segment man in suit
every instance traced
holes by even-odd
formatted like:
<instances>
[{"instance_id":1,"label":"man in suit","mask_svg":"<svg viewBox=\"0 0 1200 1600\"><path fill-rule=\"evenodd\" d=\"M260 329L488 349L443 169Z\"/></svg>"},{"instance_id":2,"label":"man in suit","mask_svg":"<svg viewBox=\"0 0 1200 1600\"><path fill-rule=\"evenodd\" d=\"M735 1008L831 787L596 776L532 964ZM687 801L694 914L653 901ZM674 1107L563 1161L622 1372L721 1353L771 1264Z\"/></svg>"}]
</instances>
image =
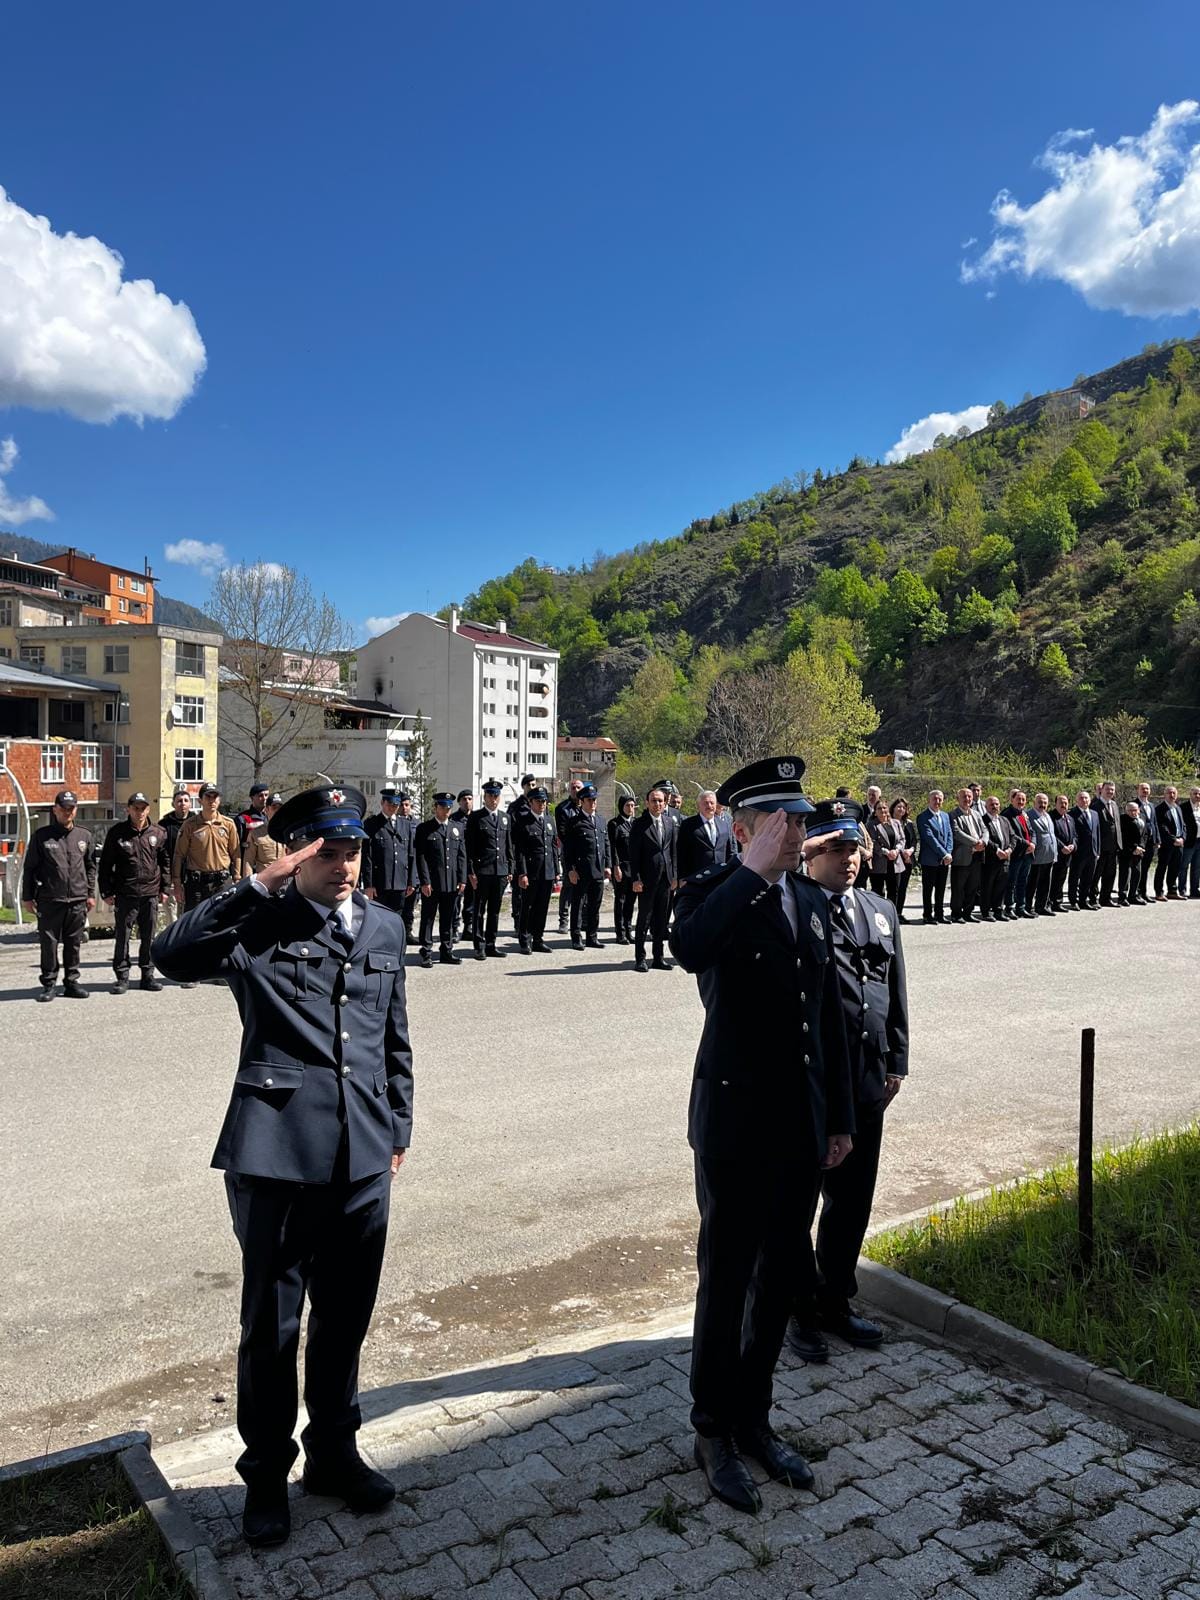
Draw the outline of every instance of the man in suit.
<instances>
[{"instance_id":1,"label":"man in suit","mask_svg":"<svg viewBox=\"0 0 1200 1600\"><path fill-rule=\"evenodd\" d=\"M1034 845L1033 830L1027 810L1027 793L1019 788L1013 788L1010 792L1009 803L1002 813L1010 822L1013 838L1013 849L1005 892L1005 916L1008 920L1031 917L1035 914L1027 906L1027 887L1033 863Z\"/></svg>"},{"instance_id":2,"label":"man in suit","mask_svg":"<svg viewBox=\"0 0 1200 1600\"><path fill-rule=\"evenodd\" d=\"M1069 813L1075 826L1076 848L1070 859L1068 882L1068 902L1073 909L1083 910L1097 909L1095 879L1099 864L1100 846L1100 821L1098 813L1091 806L1092 797L1088 791L1080 790Z\"/></svg>"},{"instance_id":3,"label":"man in suit","mask_svg":"<svg viewBox=\"0 0 1200 1600\"><path fill-rule=\"evenodd\" d=\"M905 973L897 908L887 898L856 884L864 858L860 807L843 807L835 814L833 801L821 801L808 821L804 852L808 878L819 887L829 902L833 951L849 1051L855 1122L853 1150L839 1166L823 1171L813 1191L811 1211L800 1241L807 1260L789 1343L806 1360L825 1361L830 1351L823 1333L831 1331L857 1348L872 1348L882 1343L882 1328L852 1311L851 1303L857 1292L856 1266L870 1218L878 1172L885 1112L908 1073L908 1019ZM811 1227L819 1192L822 1202L815 1257L811 1259Z\"/></svg>"},{"instance_id":4,"label":"man in suit","mask_svg":"<svg viewBox=\"0 0 1200 1600\"><path fill-rule=\"evenodd\" d=\"M1164 790L1163 798L1155 808L1159 837L1159 861L1155 871L1154 886L1155 900L1161 902L1179 899L1178 878L1185 838L1185 830L1182 811L1178 803L1178 789L1169 784Z\"/></svg>"},{"instance_id":5,"label":"man in suit","mask_svg":"<svg viewBox=\"0 0 1200 1600\"><path fill-rule=\"evenodd\" d=\"M633 920L636 900L632 886L633 880L629 855L629 841L637 801L632 794L622 795L618 802L618 815L608 822L613 890L613 906L615 941L618 945L630 945L633 937Z\"/></svg>"},{"instance_id":6,"label":"man in suit","mask_svg":"<svg viewBox=\"0 0 1200 1600\"><path fill-rule=\"evenodd\" d=\"M569 782L567 795L555 806L553 818L557 832L560 854L563 850L567 831L579 813L578 797L583 786L583 779L574 776ZM558 920L558 933L568 933L572 903L575 891L569 880L564 880L559 895Z\"/></svg>"},{"instance_id":7,"label":"man in suit","mask_svg":"<svg viewBox=\"0 0 1200 1600\"><path fill-rule=\"evenodd\" d=\"M946 881L952 863L954 843L950 821L943 809L944 796L942 791L935 789L928 794L928 806L917 816L919 846L918 857L922 878L923 920L927 925L946 921L944 905Z\"/></svg>"},{"instance_id":8,"label":"man in suit","mask_svg":"<svg viewBox=\"0 0 1200 1600\"><path fill-rule=\"evenodd\" d=\"M245 1448L236 1466L247 1485L242 1531L251 1545L277 1545L291 1532L286 1478L298 1451L292 1436L297 1416L296 1363L305 1296L309 1302L305 1374L304 1487L313 1494L341 1497L353 1512L377 1512L395 1496L393 1484L361 1460L354 1442L361 1420L357 1394L359 1352L373 1312L385 1244L391 1184L412 1138L412 1063L405 999L403 922L356 892L366 802L359 790L335 787L307 790L283 804L266 826L287 851L252 877L194 907L154 941L155 963L170 977L194 982L223 977L234 993L242 1019L242 1045L233 1094L211 1165L222 1171L243 1265L237 1420Z\"/></svg>"},{"instance_id":9,"label":"man in suit","mask_svg":"<svg viewBox=\"0 0 1200 1600\"><path fill-rule=\"evenodd\" d=\"M982 785L974 779L966 786L971 796L971 809L982 825L986 813L986 803L982 796Z\"/></svg>"},{"instance_id":10,"label":"man in suit","mask_svg":"<svg viewBox=\"0 0 1200 1600\"><path fill-rule=\"evenodd\" d=\"M553 889L561 885L561 852L554 819L547 813L547 791L539 786L528 790L528 811L514 829L515 880L522 892L520 920L518 926L518 947L522 954L551 952L544 939L546 921Z\"/></svg>"},{"instance_id":11,"label":"man in suit","mask_svg":"<svg viewBox=\"0 0 1200 1600\"><path fill-rule=\"evenodd\" d=\"M985 802L984 826L986 847L982 874L981 903L983 920L997 922L1005 919L1004 894L1012 851L1013 838L1011 823L1001 813L1000 802L998 796L989 796Z\"/></svg>"},{"instance_id":12,"label":"man in suit","mask_svg":"<svg viewBox=\"0 0 1200 1600\"><path fill-rule=\"evenodd\" d=\"M483 808L469 815L465 830L468 882L474 897L474 952L476 961L506 957L497 946L499 918L505 889L511 881L514 867L511 815L498 808L503 785L493 778L483 785Z\"/></svg>"},{"instance_id":13,"label":"man in suit","mask_svg":"<svg viewBox=\"0 0 1200 1600\"><path fill-rule=\"evenodd\" d=\"M419 931L420 963L425 968L432 967L432 935L435 916L438 923L440 964L461 965L461 958L454 953L454 910L456 897L463 891L466 878L466 856L462 825L451 820L450 813L456 797L446 791L434 795L434 816L418 825L415 836L415 848L421 903Z\"/></svg>"},{"instance_id":14,"label":"man in suit","mask_svg":"<svg viewBox=\"0 0 1200 1600\"><path fill-rule=\"evenodd\" d=\"M1180 896L1200 900L1200 786L1192 786L1188 801L1180 804L1184 825L1184 846L1181 858L1178 885Z\"/></svg>"},{"instance_id":15,"label":"man in suit","mask_svg":"<svg viewBox=\"0 0 1200 1600\"><path fill-rule=\"evenodd\" d=\"M605 882L611 879L612 860L607 827L597 810L598 792L593 784L583 784L578 795L578 814L568 828L564 839L563 869L572 887L570 931L573 949L594 948L602 948L598 933Z\"/></svg>"},{"instance_id":16,"label":"man in suit","mask_svg":"<svg viewBox=\"0 0 1200 1600\"><path fill-rule=\"evenodd\" d=\"M630 836L630 859L634 892L638 899L635 932L635 970L642 973L649 970L646 959L646 940L649 933L653 951L653 966L660 970L672 970L664 955L670 908L670 896L678 881L677 850L678 823L673 813L668 812L665 792L656 786L647 793L645 812L634 822Z\"/></svg>"},{"instance_id":17,"label":"man in suit","mask_svg":"<svg viewBox=\"0 0 1200 1600\"><path fill-rule=\"evenodd\" d=\"M1055 796L1054 805L1050 815L1058 851L1051 873L1049 897L1047 909L1050 914L1066 913L1077 908L1064 899L1068 875L1079 847L1079 843L1075 820L1071 813L1069 796L1061 793Z\"/></svg>"},{"instance_id":18,"label":"man in suit","mask_svg":"<svg viewBox=\"0 0 1200 1600\"><path fill-rule=\"evenodd\" d=\"M957 805L949 815L953 841L951 872L951 921L961 923L979 919L973 908L979 902L983 862L986 849L985 828L975 811L971 788L965 786L956 793Z\"/></svg>"},{"instance_id":19,"label":"man in suit","mask_svg":"<svg viewBox=\"0 0 1200 1600\"><path fill-rule=\"evenodd\" d=\"M680 824L677 847L679 879L695 876L704 870L726 865L737 854L729 818L717 815L717 799L714 791L706 790L699 795L697 815L685 818Z\"/></svg>"},{"instance_id":20,"label":"man in suit","mask_svg":"<svg viewBox=\"0 0 1200 1600\"><path fill-rule=\"evenodd\" d=\"M380 790L380 811L364 823L368 837L362 849L361 886L366 896L402 917L410 941L419 880L416 858L416 822L412 815L412 798L389 782Z\"/></svg>"},{"instance_id":21,"label":"man in suit","mask_svg":"<svg viewBox=\"0 0 1200 1600\"><path fill-rule=\"evenodd\" d=\"M1121 816L1118 873L1118 906L1135 906L1145 903L1140 896L1141 864L1144 858L1147 840L1147 825L1138 800L1128 801Z\"/></svg>"},{"instance_id":22,"label":"man in suit","mask_svg":"<svg viewBox=\"0 0 1200 1600\"><path fill-rule=\"evenodd\" d=\"M1113 891L1116 880L1120 842L1120 810L1116 797L1116 785L1107 779L1101 783L1091 803L1099 818L1099 854L1094 891L1098 906L1111 907L1113 903Z\"/></svg>"},{"instance_id":23,"label":"man in suit","mask_svg":"<svg viewBox=\"0 0 1200 1600\"><path fill-rule=\"evenodd\" d=\"M693 1150L700 1228L697 1253L698 1283L691 1370L695 1458L715 1495L737 1509L756 1513L762 1501L742 1457L754 1459L775 1479L802 1490L813 1484L808 1464L770 1429L772 1382L796 1285L797 1244L820 1168L837 1167L852 1147L853 1107L845 1028L830 940L830 912L823 892L798 874L805 818L813 809L802 793L803 760L794 756L758 761L725 781L717 795L730 808L742 858L681 884L671 946L685 970L696 973L705 1013L689 1107L689 1142Z\"/></svg>"},{"instance_id":24,"label":"man in suit","mask_svg":"<svg viewBox=\"0 0 1200 1600\"><path fill-rule=\"evenodd\" d=\"M1145 824L1145 836L1143 842L1143 853L1140 859L1139 880L1137 887L1137 904L1150 905L1150 872L1154 857L1160 846L1160 833L1157 809L1151 797L1151 787L1148 783L1142 782L1137 785L1137 802L1140 814Z\"/></svg>"}]
</instances>

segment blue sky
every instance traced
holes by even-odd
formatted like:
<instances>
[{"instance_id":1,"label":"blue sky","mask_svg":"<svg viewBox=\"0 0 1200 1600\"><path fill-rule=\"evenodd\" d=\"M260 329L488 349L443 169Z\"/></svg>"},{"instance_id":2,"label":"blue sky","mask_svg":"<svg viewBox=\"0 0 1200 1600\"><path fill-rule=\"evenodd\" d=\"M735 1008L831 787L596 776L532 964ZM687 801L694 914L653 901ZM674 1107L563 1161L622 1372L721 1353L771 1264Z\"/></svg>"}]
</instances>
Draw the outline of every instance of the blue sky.
<instances>
[{"instance_id":1,"label":"blue sky","mask_svg":"<svg viewBox=\"0 0 1200 1600\"><path fill-rule=\"evenodd\" d=\"M1090 5L808 7L795 0L675 0L439 6L390 3L94 7L26 8L6 19L6 127L0 177L13 211L0 231L0 324L24 212L47 217L54 235L93 235L177 307L128 294L114 320L153 337L150 357L108 328L102 292L55 373L28 375L40 327L27 328L16 360L0 325L1 440L0 499L27 535L79 545L133 566L149 555L165 591L202 604L209 578L164 554L213 544L232 560L285 560L307 571L353 621L442 605L529 555L564 566L659 535L799 469L885 453L918 418L1063 384L1160 339L1196 331L1197 263L1147 251L1110 262L1124 225L1112 195L1112 147L1196 92L1200 21L1180 5ZM973 283L959 275L993 243L992 199L1005 187L1025 209L1056 186L1062 203L1016 219ZM91 275L71 272L68 284L23 286L23 315L69 321ZM1071 173L1035 165L1055 133L1089 129ZM44 260L15 270L56 272L53 235ZM1184 116L1177 154L1200 137ZM54 510L53 523L30 515L33 496ZM1129 158L1158 163L1154 137Z\"/></svg>"}]
</instances>

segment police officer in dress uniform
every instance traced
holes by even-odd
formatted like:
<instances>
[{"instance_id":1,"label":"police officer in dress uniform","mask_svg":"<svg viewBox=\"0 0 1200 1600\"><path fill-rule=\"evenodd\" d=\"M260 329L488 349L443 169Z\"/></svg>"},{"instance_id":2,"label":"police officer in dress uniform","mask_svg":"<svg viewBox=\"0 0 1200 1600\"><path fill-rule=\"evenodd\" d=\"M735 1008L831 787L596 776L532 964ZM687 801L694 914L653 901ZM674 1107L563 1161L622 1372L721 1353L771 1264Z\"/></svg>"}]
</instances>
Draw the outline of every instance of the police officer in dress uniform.
<instances>
[{"instance_id":1,"label":"police officer in dress uniform","mask_svg":"<svg viewBox=\"0 0 1200 1600\"><path fill-rule=\"evenodd\" d=\"M852 801L821 801L809 821L803 853L809 880L820 888L829 903L834 957L850 1057L855 1125L853 1152L837 1167L822 1172L800 1235L804 1259L796 1315L789 1330L789 1343L806 1361L827 1361L830 1350L821 1330L834 1333L856 1347L873 1348L882 1341L882 1329L854 1313L850 1303L857 1292L856 1265L869 1221L878 1171L884 1116L908 1072L908 1020L905 973L897 908L886 898L856 884L864 858L862 844L863 809ZM823 1200L814 1262L810 1237L819 1191Z\"/></svg>"},{"instance_id":2,"label":"police officer in dress uniform","mask_svg":"<svg viewBox=\"0 0 1200 1600\"><path fill-rule=\"evenodd\" d=\"M535 788L539 787L539 780L532 774L527 774L521 779L520 786L521 792L507 807L515 850L516 832L530 812L528 795ZM520 919L522 892L514 874L511 896L511 911L514 933L518 932Z\"/></svg>"},{"instance_id":3,"label":"police officer in dress uniform","mask_svg":"<svg viewBox=\"0 0 1200 1600\"><path fill-rule=\"evenodd\" d=\"M666 794L661 785L655 785L647 794L645 812L633 822L630 834L629 853L634 893L638 897L635 933L635 970L642 973L649 970L646 958L647 933L651 937L654 968L671 971L672 964L664 957L670 912L671 894L678 879L677 854L678 823L675 814L668 811Z\"/></svg>"},{"instance_id":4,"label":"police officer in dress uniform","mask_svg":"<svg viewBox=\"0 0 1200 1600\"><path fill-rule=\"evenodd\" d=\"M576 776L569 781L567 796L554 807L554 818L561 855L565 850L566 832L579 814L579 797L584 781ZM575 888L567 878L562 884L559 896L559 907L558 933L567 933L570 924L571 910L575 894Z\"/></svg>"},{"instance_id":5,"label":"police officer in dress uniform","mask_svg":"<svg viewBox=\"0 0 1200 1600\"><path fill-rule=\"evenodd\" d=\"M61 942L65 997L77 999L90 997L81 982L81 949L89 911L95 907L97 864L92 833L76 825L77 796L64 788L55 797L51 822L33 832L23 866L21 897L26 910L37 915L40 950L40 990L36 998L44 1003L55 999Z\"/></svg>"},{"instance_id":6,"label":"police officer in dress uniform","mask_svg":"<svg viewBox=\"0 0 1200 1600\"><path fill-rule=\"evenodd\" d=\"M633 936L633 920L636 901L629 855L629 840L637 801L633 795L623 795L618 802L618 815L608 822L613 890L613 906L615 941L619 945L631 944Z\"/></svg>"},{"instance_id":7,"label":"police officer in dress uniform","mask_svg":"<svg viewBox=\"0 0 1200 1600\"><path fill-rule=\"evenodd\" d=\"M247 1485L242 1531L251 1545L278 1545L291 1531L286 1477L298 1451L292 1435L297 1415L296 1359L305 1294L309 1302L305 1373L304 1488L313 1494L339 1496L355 1512L377 1511L394 1497L394 1485L357 1455L359 1351L373 1311L385 1244L391 1181L412 1138L412 1063L405 998L403 923L356 892L366 799L357 789L334 787L306 790L283 805L266 826L287 851L255 876L199 904L156 938L153 955L162 971L175 979L202 980L221 974L236 996L243 1026L239 1068L212 1164L225 1172L228 1201L243 1260L237 1418L245 1448L236 1466Z\"/></svg>"},{"instance_id":8,"label":"police officer in dress uniform","mask_svg":"<svg viewBox=\"0 0 1200 1600\"><path fill-rule=\"evenodd\" d=\"M801 790L804 762L796 755L761 760L732 775L717 793L730 810L742 857L681 884L671 944L684 969L696 974L705 1016L690 1099L689 1123L700 1224L697 1258L699 1276L691 1372L696 1459L716 1496L744 1512L758 1511L760 1496L742 1457L749 1456L780 1482L807 1489L814 1480L806 1462L771 1431L772 1376L781 1349L796 1282L797 1235L804 1225L818 1171L836 1167L852 1149L853 1107L849 1065L826 896L798 874L806 818L813 808Z\"/></svg>"},{"instance_id":9,"label":"police officer in dress uniform","mask_svg":"<svg viewBox=\"0 0 1200 1600\"><path fill-rule=\"evenodd\" d=\"M472 942L474 935L474 892L468 880L463 889L456 895L454 913L454 941L458 941L460 937ZM461 790L456 797L457 808L451 815L451 822L459 825L462 836L465 842L467 824L475 809L474 794L472 790Z\"/></svg>"},{"instance_id":10,"label":"police officer in dress uniform","mask_svg":"<svg viewBox=\"0 0 1200 1600\"><path fill-rule=\"evenodd\" d=\"M466 862L462 825L449 819L455 796L446 792L434 794L434 815L416 828L415 846L420 892L422 898L419 931L420 960L422 967L432 967L432 929L435 916L438 922L440 964L461 965L461 958L454 953L453 923L455 899L465 886Z\"/></svg>"},{"instance_id":11,"label":"police officer in dress uniform","mask_svg":"<svg viewBox=\"0 0 1200 1600\"><path fill-rule=\"evenodd\" d=\"M511 881L514 868L512 829L509 814L500 810L499 801L504 786L492 778L483 785L483 809L471 813L467 823L465 837L469 884L474 894L474 950L476 961L507 956L497 948L499 918L505 888Z\"/></svg>"},{"instance_id":12,"label":"police officer in dress uniform","mask_svg":"<svg viewBox=\"0 0 1200 1600\"><path fill-rule=\"evenodd\" d=\"M545 926L553 889L561 883L560 848L554 820L547 812L548 793L544 788L536 787L529 791L529 812L515 829L514 845L516 882L522 891L520 919L518 926L519 951L523 954L551 952L544 939Z\"/></svg>"},{"instance_id":13,"label":"police officer in dress uniform","mask_svg":"<svg viewBox=\"0 0 1200 1600\"><path fill-rule=\"evenodd\" d=\"M415 840L417 824L412 815L411 797L392 784L385 784L380 792L380 811L365 822L368 840L363 849L362 887L368 896L402 917L410 940L419 884Z\"/></svg>"},{"instance_id":14,"label":"police officer in dress uniform","mask_svg":"<svg viewBox=\"0 0 1200 1600\"><path fill-rule=\"evenodd\" d=\"M586 947L603 948L598 936L604 885L611 877L612 864L609 839L604 820L597 811L598 791L589 782L581 787L578 797L578 814L568 827L564 840L563 867L572 888L570 929L573 949L581 950Z\"/></svg>"},{"instance_id":15,"label":"police officer in dress uniform","mask_svg":"<svg viewBox=\"0 0 1200 1600\"><path fill-rule=\"evenodd\" d=\"M164 986L155 978L151 952L158 908L171 897L171 862L167 834L161 826L149 820L149 798L139 790L127 799L127 820L108 829L99 859L99 890L106 903L114 907L115 936L113 962L115 980L113 994L125 994L128 989L131 935L136 925L139 938L138 958L141 991L160 992Z\"/></svg>"}]
</instances>

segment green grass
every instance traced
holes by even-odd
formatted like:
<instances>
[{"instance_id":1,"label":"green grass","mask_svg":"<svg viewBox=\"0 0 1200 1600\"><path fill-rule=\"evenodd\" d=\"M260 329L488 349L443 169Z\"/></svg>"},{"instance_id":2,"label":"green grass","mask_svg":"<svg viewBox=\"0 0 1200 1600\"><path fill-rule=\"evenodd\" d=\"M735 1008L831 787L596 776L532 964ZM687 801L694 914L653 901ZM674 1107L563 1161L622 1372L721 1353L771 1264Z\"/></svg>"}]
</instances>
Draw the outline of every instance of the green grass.
<instances>
[{"instance_id":1,"label":"green grass","mask_svg":"<svg viewBox=\"0 0 1200 1600\"><path fill-rule=\"evenodd\" d=\"M974 1202L962 1201L917 1225L876 1235L864 1248L869 1257L1062 1348L1192 1405L1200 1404L1200 1124L1101 1153L1095 1160L1095 1258L1091 1272L1082 1269L1077 1246L1077 1166L1071 1161Z\"/></svg>"}]
</instances>

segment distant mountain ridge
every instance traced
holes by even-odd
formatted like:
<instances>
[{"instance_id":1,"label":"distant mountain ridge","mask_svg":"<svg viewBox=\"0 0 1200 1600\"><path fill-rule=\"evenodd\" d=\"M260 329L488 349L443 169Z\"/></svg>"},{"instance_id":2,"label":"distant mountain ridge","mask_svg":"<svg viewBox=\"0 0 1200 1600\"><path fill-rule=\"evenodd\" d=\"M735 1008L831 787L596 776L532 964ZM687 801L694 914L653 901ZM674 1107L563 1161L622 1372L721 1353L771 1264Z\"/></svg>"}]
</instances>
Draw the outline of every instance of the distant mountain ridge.
<instances>
[{"instance_id":1,"label":"distant mountain ridge","mask_svg":"<svg viewBox=\"0 0 1200 1600\"><path fill-rule=\"evenodd\" d=\"M188 603L166 596L156 588L155 599L155 621L165 626L180 627L206 631L221 631L217 624L200 609ZM13 553L20 559L37 563L44 562L47 557L60 553L64 547L61 543L47 543L12 531L0 530L0 554ZM106 559L98 551L95 559Z\"/></svg>"}]
</instances>

